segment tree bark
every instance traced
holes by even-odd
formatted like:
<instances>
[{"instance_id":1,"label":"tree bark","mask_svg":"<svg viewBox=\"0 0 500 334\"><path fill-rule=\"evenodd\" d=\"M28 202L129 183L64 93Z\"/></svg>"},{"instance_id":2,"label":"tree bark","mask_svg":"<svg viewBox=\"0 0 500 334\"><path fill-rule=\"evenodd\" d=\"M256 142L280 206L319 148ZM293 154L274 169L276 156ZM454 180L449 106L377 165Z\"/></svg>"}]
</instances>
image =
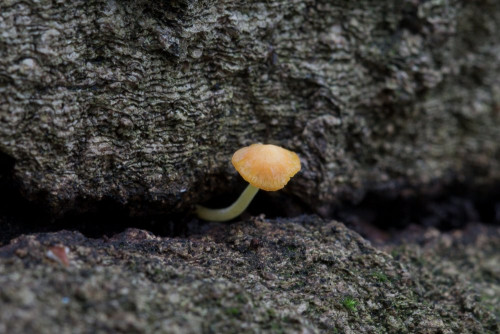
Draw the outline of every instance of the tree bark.
<instances>
[{"instance_id":1,"label":"tree bark","mask_svg":"<svg viewBox=\"0 0 500 334\"><path fill-rule=\"evenodd\" d=\"M0 150L15 160L15 173L28 197L42 196L56 213L91 201L109 198L124 203L136 202L168 212L183 210L195 203L232 189L240 180L230 164L231 154L240 147L256 142L279 144L298 153L304 167L286 189L319 212L340 198L356 200L371 188L394 187L401 182L420 185L435 181L494 182L500 178L500 39L500 2L493 0L467 1L440 0L318 1L194 1L27 1L5 0L0 3Z\"/></svg>"}]
</instances>

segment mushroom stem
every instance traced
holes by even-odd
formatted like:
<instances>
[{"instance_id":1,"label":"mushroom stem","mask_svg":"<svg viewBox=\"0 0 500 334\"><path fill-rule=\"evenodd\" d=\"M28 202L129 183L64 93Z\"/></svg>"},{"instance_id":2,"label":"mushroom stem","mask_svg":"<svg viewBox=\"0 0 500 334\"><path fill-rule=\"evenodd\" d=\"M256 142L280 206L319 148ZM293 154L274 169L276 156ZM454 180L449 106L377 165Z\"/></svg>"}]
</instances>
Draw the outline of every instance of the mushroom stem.
<instances>
[{"instance_id":1,"label":"mushroom stem","mask_svg":"<svg viewBox=\"0 0 500 334\"><path fill-rule=\"evenodd\" d=\"M230 206L225 208L219 209L212 209L199 205L196 206L196 213L198 217L204 220L211 221L227 221L232 219L240 215L248 206L254 197L260 189L256 187L249 184L236 201Z\"/></svg>"}]
</instances>

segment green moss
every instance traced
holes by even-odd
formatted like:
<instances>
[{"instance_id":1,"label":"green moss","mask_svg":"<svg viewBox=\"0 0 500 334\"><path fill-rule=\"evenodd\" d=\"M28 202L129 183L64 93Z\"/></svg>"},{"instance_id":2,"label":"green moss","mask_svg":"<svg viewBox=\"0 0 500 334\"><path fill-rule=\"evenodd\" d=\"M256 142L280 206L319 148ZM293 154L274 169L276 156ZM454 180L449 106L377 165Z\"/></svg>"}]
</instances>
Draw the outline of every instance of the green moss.
<instances>
[{"instance_id":1,"label":"green moss","mask_svg":"<svg viewBox=\"0 0 500 334\"><path fill-rule=\"evenodd\" d=\"M242 294L238 294L235 296L236 300L240 303L244 303L243 304L247 302L248 302L248 298Z\"/></svg>"},{"instance_id":2,"label":"green moss","mask_svg":"<svg viewBox=\"0 0 500 334\"><path fill-rule=\"evenodd\" d=\"M494 304L496 298L491 296L486 295L482 294L479 300L479 305L483 307L488 311L495 315L497 317L496 318L500 319L500 308Z\"/></svg>"},{"instance_id":3,"label":"green moss","mask_svg":"<svg viewBox=\"0 0 500 334\"><path fill-rule=\"evenodd\" d=\"M239 317L242 313L240 309L236 307L229 307L231 308L226 308L225 311L226 314L233 317Z\"/></svg>"},{"instance_id":4,"label":"green moss","mask_svg":"<svg viewBox=\"0 0 500 334\"><path fill-rule=\"evenodd\" d=\"M272 309L268 309L267 311L267 315L271 318L276 318L276 312Z\"/></svg>"},{"instance_id":5,"label":"green moss","mask_svg":"<svg viewBox=\"0 0 500 334\"><path fill-rule=\"evenodd\" d=\"M352 312L356 312L357 310L356 306L358 305L358 301L353 298L348 296L349 297L345 297L342 301L342 305L349 311Z\"/></svg>"},{"instance_id":6,"label":"green moss","mask_svg":"<svg viewBox=\"0 0 500 334\"><path fill-rule=\"evenodd\" d=\"M270 327L273 333L282 334L280 333L285 333L285 332L281 324L274 322L272 323L271 323Z\"/></svg>"},{"instance_id":7,"label":"green moss","mask_svg":"<svg viewBox=\"0 0 500 334\"><path fill-rule=\"evenodd\" d=\"M388 278L383 272L379 271L375 271L371 273L371 276L376 279L380 282L387 282L389 280Z\"/></svg>"}]
</instances>

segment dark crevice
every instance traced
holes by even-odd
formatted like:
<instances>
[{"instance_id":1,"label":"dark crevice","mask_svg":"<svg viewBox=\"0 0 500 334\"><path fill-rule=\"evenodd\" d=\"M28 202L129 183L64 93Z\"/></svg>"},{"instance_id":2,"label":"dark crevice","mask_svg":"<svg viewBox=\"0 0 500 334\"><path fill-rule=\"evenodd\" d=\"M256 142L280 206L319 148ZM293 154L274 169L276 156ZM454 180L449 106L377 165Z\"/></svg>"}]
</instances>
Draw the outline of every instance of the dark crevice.
<instances>
[{"instance_id":1,"label":"dark crevice","mask_svg":"<svg viewBox=\"0 0 500 334\"><path fill-rule=\"evenodd\" d=\"M404 188L369 192L357 205L345 203L334 209L332 215L324 218L339 220L369 239L375 240L382 232L386 237L396 231L401 231L410 226L431 227L444 231L462 228L470 223L500 224L500 185L473 187L457 183L430 189ZM160 213L138 216L133 214L136 204L132 203L123 205L111 199L102 200L94 203L85 203L85 207L91 208L83 212L79 211L69 211L61 218L55 219L42 207L22 196L19 185L12 177L15 160L11 157L0 153L0 246L7 244L10 240L24 234L69 230L78 231L88 237L95 238L115 235L130 227L147 230L159 236L185 237L203 230L204 223L197 220L191 212L166 215ZM274 192L260 191L245 213L238 219L244 219L262 214L267 218L294 217L305 214L315 214L312 210L297 198L284 191ZM247 185L243 181L236 186L234 193L221 194L202 204L211 207L224 207L231 204Z\"/></svg>"},{"instance_id":2,"label":"dark crevice","mask_svg":"<svg viewBox=\"0 0 500 334\"><path fill-rule=\"evenodd\" d=\"M470 186L460 183L454 183L449 185L428 189L423 188L419 189L410 187L396 191L375 191L367 193L363 200L357 205L347 205L340 208L334 213L335 218L357 231L367 238L372 240L380 237L379 233L384 233L387 240L391 235L410 227L417 226L421 228L435 228L441 231L449 231L462 228L471 223L479 223L500 225L500 184L489 186Z\"/></svg>"},{"instance_id":3,"label":"dark crevice","mask_svg":"<svg viewBox=\"0 0 500 334\"><path fill-rule=\"evenodd\" d=\"M44 210L24 199L20 199L18 203L6 203L12 208L8 211L3 205L0 209L0 246L7 244L10 240L23 234L54 232L62 230L77 231L90 238L110 237L122 232L128 228L137 228L147 230L157 235L174 237L187 235L187 217L181 214L171 215L158 215L136 216L130 215L130 206L124 206L112 200L102 200L93 205L85 203L93 208L85 212L68 211L62 218L54 219ZM25 209L26 213L20 213Z\"/></svg>"},{"instance_id":4,"label":"dark crevice","mask_svg":"<svg viewBox=\"0 0 500 334\"><path fill-rule=\"evenodd\" d=\"M29 201L21 193L19 183L16 179L12 177L15 159L5 154L0 152L0 246L8 244L10 240L24 234L52 232L63 230L77 231L91 238L99 238L105 236L110 236L122 232L127 228L134 227L148 230L158 235L169 236L186 235L187 217L181 214L171 215L161 215L135 216L130 214L134 205L125 206L112 199L108 199L93 203L85 202L85 207L91 208L83 212L79 211L69 211L62 217L57 219L51 216L48 210L37 203L46 203L43 193L31 197L40 199L37 201Z\"/></svg>"},{"instance_id":5,"label":"dark crevice","mask_svg":"<svg viewBox=\"0 0 500 334\"><path fill-rule=\"evenodd\" d=\"M43 213L43 210L27 200L20 194L18 182L12 178L15 161L13 157L0 152L0 245L4 244L18 235L24 233L28 233L32 230L25 227L33 225L33 230L40 226L46 225L49 216Z\"/></svg>"}]
</instances>

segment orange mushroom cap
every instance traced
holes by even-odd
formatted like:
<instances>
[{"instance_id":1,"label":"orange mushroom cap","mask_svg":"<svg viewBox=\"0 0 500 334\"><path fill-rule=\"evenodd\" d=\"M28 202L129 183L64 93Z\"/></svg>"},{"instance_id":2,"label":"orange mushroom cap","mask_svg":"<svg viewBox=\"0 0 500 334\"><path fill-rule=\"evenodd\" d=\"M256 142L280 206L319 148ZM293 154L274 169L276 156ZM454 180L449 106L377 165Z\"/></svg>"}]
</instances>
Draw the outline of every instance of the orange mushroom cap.
<instances>
[{"instance_id":1,"label":"orange mushroom cap","mask_svg":"<svg viewBox=\"0 0 500 334\"><path fill-rule=\"evenodd\" d=\"M300 160L297 154L293 152L275 145L266 145L258 143L242 148L235 152L232 158L232 164L239 173L247 182L256 187L268 191L275 191L283 188L288 182L301 168Z\"/></svg>"}]
</instances>

